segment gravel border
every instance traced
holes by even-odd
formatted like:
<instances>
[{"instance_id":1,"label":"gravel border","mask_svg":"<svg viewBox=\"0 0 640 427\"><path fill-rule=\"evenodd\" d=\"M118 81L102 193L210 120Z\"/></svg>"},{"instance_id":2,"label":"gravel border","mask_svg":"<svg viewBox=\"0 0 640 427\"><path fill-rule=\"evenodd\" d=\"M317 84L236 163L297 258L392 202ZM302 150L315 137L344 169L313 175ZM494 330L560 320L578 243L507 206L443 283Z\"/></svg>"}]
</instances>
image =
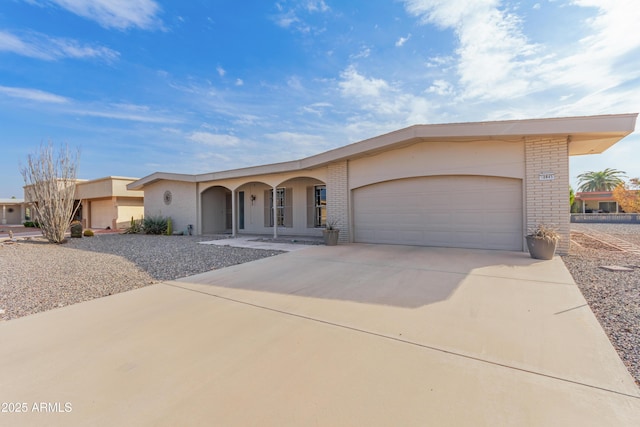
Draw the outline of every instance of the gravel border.
<instances>
[{"instance_id":1,"label":"gravel border","mask_svg":"<svg viewBox=\"0 0 640 427\"><path fill-rule=\"evenodd\" d=\"M68 243L60 245L49 244L42 237L0 244L0 320L8 320L68 305L138 288L162 281L180 278L280 254L282 251L197 244L201 241L209 241L217 237L187 236L166 236L103 234L91 238L69 239Z\"/></svg>"},{"instance_id":2,"label":"gravel border","mask_svg":"<svg viewBox=\"0 0 640 427\"><path fill-rule=\"evenodd\" d=\"M591 229L600 233L606 233L633 243L640 242L640 224L590 224L586 227L572 224L572 232L582 233L572 242L569 255L561 257L589 305L616 350L636 382L640 387L640 255L617 250L596 240L590 240L588 234ZM632 271L607 271L601 266L618 266L629 267Z\"/></svg>"}]
</instances>

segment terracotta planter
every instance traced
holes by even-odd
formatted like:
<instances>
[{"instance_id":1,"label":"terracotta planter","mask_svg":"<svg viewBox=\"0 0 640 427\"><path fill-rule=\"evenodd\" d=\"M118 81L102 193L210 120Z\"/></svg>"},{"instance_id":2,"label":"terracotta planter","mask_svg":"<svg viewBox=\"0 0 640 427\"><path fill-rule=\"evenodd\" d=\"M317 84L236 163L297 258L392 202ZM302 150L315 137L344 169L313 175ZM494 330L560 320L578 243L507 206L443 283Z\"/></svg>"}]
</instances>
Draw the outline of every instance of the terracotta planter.
<instances>
[{"instance_id":1,"label":"terracotta planter","mask_svg":"<svg viewBox=\"0 0 640 427\"><path fill-rule=\"evenodd\" d=\"M547 260L551 260L555 253L557 242L557 240L544 239L531 236L526 236L526 239L529 252L532 258L536 259Z\"/></svg>"},{"instance_id":2,"label":"terracotta planter","mask_svg":"<svg viewBox=\"0 0 640 427\"><path fill-rule=\"evenodd\" d=\"M330 230L325 229L324 231L323 229L323 234L325 245L330 246L334 246L338 244L339 230L340 229L328 229Z\"/></svg>"}]
</instances>

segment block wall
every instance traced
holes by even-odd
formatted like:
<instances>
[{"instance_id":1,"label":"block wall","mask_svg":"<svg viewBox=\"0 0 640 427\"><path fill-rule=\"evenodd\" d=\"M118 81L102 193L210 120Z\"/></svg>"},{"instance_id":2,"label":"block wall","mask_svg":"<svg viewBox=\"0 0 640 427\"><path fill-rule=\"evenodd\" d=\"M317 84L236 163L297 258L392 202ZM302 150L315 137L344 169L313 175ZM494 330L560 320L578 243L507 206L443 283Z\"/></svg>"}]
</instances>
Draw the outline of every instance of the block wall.
<instances>
[{"instance_id":1,"label":"block wall","mask_svg":"<svg viewBox=\"0 0 640 427\"><path fill-rule=\"evenodd\" d=\"M540 138L525 140L525 166L526 170L525 193L526 231L532 230L539 224L543 224L555 229L561 236L557 249L557 254L568 254L570 241L569 169L568 142L566 138Z\"/></svg>"},{"instance_id":2,"label":"block wall","mask_svg":"<svg viewBox=\"0 0 640 427\"><path fill-rule=\"evenodd\" d=\"M349 200L348 177L348 164L346 160L341 162L333 163L328 166L326 186L327 184L327 219L336 221L336 228L340 229L339 240L340 243L346 243L350 242Z\"/></svg>"}]
</instances>

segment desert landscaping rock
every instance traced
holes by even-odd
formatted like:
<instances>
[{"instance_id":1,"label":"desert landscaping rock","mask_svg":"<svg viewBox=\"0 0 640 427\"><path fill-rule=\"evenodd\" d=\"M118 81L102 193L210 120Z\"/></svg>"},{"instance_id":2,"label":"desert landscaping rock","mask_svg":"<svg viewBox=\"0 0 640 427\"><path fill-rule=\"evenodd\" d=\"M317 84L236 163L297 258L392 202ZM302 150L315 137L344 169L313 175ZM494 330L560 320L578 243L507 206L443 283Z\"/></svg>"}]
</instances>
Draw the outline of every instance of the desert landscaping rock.
<instances>
[{"instance_id":1,"label":"desert landscaping rock","mask_svg":"<svg viewBox=\"0 0 640 427\"><path fill-rule=\"evenodd\" d=\"M62 245L49 244L41 238L19 241L12 244L5 242L0 245L0 302L0 319L8 320L149 285L161 281L179 278L279 254L275 251L201 245L196 242L213 239L211 237L130 235L111 234L72 240Z\"/></svg>"},{"instance_id":2,"label":"desert landscaping rock","mask_svg":"<svg viewBox=\"0 0 640 427\"><path fill-rule=\"evenodd\" d=\"M640 256L635 253L611 250L595 242L592 246L583 235L580 235L580 246L572 242L570 254L562 258L592 310L625 364L636 381L640 386L640 267ZM636 244L640 242L640 224L571 224L572 231L588 234L589 230L610 234L616 237ZM631 271L611 271L601 268L603 266L621 266L631 269Z\"/></svg>"}]
</instances>

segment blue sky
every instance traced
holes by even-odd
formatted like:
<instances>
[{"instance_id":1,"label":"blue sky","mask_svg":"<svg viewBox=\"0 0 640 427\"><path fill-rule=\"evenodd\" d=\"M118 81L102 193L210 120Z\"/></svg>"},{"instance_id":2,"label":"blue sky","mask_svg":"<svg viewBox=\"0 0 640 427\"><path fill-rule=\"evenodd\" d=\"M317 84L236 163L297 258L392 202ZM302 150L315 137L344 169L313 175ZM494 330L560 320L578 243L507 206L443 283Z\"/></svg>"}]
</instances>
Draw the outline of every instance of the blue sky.
<instances>
[{"instance_id":1,"label":"blue sky","mask_svg":"<svg viewBox=\"0 0 640 427\"><path fill-rule=\"evenodd\" d=\"M640 11L635 0L551 0L529 1L472 0L179 0L3 0L0 7L0 197L22 196L22 178L18 168L42 141L81 148L79 178L92 179L110 175L142 177L156 171L201 173L300 158L414 124L440 123L640 112ZM571 158L572 183L578 173L610 167L626 171L630 177L640 176L640 138L636 132L602 155Z\"/></svg>"}]
</instances>

